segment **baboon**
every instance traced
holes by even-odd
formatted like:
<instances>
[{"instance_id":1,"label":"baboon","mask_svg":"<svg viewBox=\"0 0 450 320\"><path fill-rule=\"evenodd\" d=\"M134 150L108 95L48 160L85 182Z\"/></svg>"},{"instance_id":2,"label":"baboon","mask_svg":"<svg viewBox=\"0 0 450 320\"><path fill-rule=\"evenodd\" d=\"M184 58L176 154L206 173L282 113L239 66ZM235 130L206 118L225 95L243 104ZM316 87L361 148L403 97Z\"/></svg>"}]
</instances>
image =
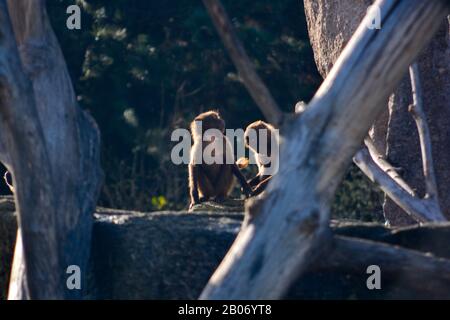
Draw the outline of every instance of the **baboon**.
<instances>
[{"instance_id":1,"label":"baboon","mask_svg":"<svg viewBox=\"0 0 450 320\"><path fill-rule=\"evenodd\" d=\"M244 134L245 145L254 153L258 168L258 173L255 177L248 181L248 183L253 190L251 196L255 196L263 192L273 175L268 170L275 165L278 165L278 155L273 156L275 151L278 152L278 138L275 134L275 128L271 125L263 121L259 120L248 125ZM241 158L237 163L242 163L241 168L248 165L248 161L246 161ZM266 141L261 140L263 131L260 130L265 130L266 134ZM254 133L255 140L252 144L250 136ZM265 148L261 148L261 142L265 144ZM276 146L272 144L276 142Z\"/></svg>"},{"instance_id":2,"label":"baboon","mask_svg":"<svg viewBox=\"0 0 450 320\"><path fill-rule=\"evenodd\" d=\"M209 111L200 114L195 118L191 124L191 133L193 140L193 145L191 149L189 169L190 209L195 204L200 203L209 199L213 199L218 202L222 201L229 195L234 183L234 176L237 177L242 187L243 192L247 197L250 196L252 191L245 178L240 171L234 160L233 151L230 143L224 134L225 132L225 123L217 111ZM212 155L223 160L219 163L205 163L203 156L206 147L213 147ZM205 132L211 129L215 129L218 134L210 136L210 139L206 139Z\"/></svg>"}]
</instances>

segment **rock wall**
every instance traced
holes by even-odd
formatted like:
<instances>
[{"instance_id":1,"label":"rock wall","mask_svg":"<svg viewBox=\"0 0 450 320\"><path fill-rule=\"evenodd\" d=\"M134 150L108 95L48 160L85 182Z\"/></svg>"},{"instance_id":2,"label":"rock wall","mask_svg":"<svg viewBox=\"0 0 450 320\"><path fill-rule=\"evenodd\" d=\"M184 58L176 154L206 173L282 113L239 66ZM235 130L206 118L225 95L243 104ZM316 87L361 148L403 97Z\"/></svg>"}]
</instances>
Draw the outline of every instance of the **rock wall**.
<instances>
[{"instance_id":1,"label":"rock wall","mask_svg":"<svg viewBox=\"0 0 450 320\"><path fill-rule=\"evenodd\" d=\"M240 212L161 212L145 213L98 208L95 218L91 260L83 293L86 299L196 299L231 245L240 227L243 216ZM395 281L388 284L383 281L383 290L370 291L365 287L367 276L364 269L352 274L338 268L317 272L312 270L295 282L286 297L290 299L341 299L418 298L450 298L450 289L447 296L433 296L412 292L400 274L390 275ZM450 225L434 226L394 230L379 224L341 222L332 222L332 228L336 234L353 237L358 237L397 245L432 253L440 257L450 258L447 244L450 240ZM0 255L1 259L0 286L0 299L6 298L7 281L14 244L16 225L13 213L14 205L10 199L0 199Z\"/></svg>"}]
</instances>

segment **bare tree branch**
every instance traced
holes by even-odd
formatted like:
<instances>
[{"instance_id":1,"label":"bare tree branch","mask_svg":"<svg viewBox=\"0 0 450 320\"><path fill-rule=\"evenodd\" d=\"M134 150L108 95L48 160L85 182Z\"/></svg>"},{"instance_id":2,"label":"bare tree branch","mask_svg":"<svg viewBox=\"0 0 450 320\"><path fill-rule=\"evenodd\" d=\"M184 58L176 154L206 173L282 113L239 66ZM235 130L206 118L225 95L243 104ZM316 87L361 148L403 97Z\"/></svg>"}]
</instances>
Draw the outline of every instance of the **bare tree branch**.
<instances>
[{"instance_id":1,"label":"bare tree branch","mask_svg":"<svg viewBox=\"0 0 450 320\"><path fill-rule=\"evenodd\" d=\"M435 221L447 221L440 208L438 196L437 185L432 158L431 141L429 129L423 107L422 92L419 75L418 67L415 63L409 68L413 98L413 103L409 109L416 123L419 135L421 148L423 170L427 193L424 199L419 199L411 187L399 176L394 167L387 162L384 156L379 154L371 139L367 137L365 141L367 149L364 148L357 153L354 158L354 162L373 182L377 183L384 192L400 207L413 218L418 222Z\"/></svg>"},{"instance_id":2,"label":"bare tree branch","mask_svg":"<svg viewBox=\"0 0 450 320\"><path fill-rule=\"evenodd\" d=\"M237 238L201 295L200 299L245 299L280 298L298 276L312 263L328 240L330 203L348 165L391 92L401 80L404 73L433 35L440 25L440 19L447 15L447 1L440 0L428 1L416 0L378 1L374 4L380 8L382 28L376 31L367 28L370 17L366 16L304 113L294 119L283 137L284 142L280 152L280 169L264 194L254 200L247 210L249 222L243 226Z\"/></svg>"},{"instance_id":3,"label":"bare tree branch","mask_svg":"<svg viewBox=\"0 0 450 320\"><path fill-rule=\"evenodd\" d=\"M202 0L229 54L243 81L243 83L258 106L268 121L275 125L279 125L282 120L283 114L268 89L258 75L253 66L253 65L236 33L232 24L220 0Z\"/></svg>"},{"instance_id":4,"label":"bare tree branch","mask_svg":"<svg viewBox=\"0 0 450 320\"><path fill-rule=\"evenodd\" d=\"M397 171L397 168L393 167L387 160L385 156L379 153L372 139L368 135L364 141L367 148L371 156L373 161L385 172L401 187L412 196L416 196L415 192L403 179Z\"/></svg>"},{"instance_id":5,"label":"bare tree branch","mask_svg":"<svg viewBox=\"0 0 450 320\"><path fill-rule=\"evenodd\" d=\"M395 179L379 166L374 160L367 148L363 148L357 152L353 160L355 163L370 180L380 186L380 187L393 201L418 222L437 221L446 221L435 201L431 199L420 199L413 194L408 190L411 190L401 178L395 178ZM404 188L405 184L407 188Z\"/></svg>"},{"instance_id":6,"label":"bare tree branch","mask_svg":"<svg viewBox=\"0 0 450 320\"><path fill-rule=\"evenodd\" d=\"M422 91L420 80L419 71L417 63L414 63L409 69L413 98L413 104L408 107L416 123L420 141L422 159L423 173L425 181L426 191L426 198L430 198L437 202L437 206L439 206L438 195L438 191L432 156L432 147L429 127L426 120L426 116L424 112L423 104Z\"/></svg>"}]
</instances>

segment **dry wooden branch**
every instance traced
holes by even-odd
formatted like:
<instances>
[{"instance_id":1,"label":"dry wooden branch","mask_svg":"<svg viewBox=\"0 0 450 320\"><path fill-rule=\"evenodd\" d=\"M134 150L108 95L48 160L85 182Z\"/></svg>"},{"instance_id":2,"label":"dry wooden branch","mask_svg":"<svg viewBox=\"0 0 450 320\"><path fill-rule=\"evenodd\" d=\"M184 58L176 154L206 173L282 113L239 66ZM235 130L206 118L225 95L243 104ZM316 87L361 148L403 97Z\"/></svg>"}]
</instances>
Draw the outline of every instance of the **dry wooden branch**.
<instances>
[{"instance_id":1,"label":"dry wooden branch","mask_svg":"<svg viewBox=\"0 0 450 320\"><path fill-rule=\"evenodd\" d=\"M212 277L201 295L200 299L247 299L280 298L290 285L312 262L328 239L329 209L336 189L351 158L356 152L373 121L382 110L384 103L409 66L437 29L448 8L445 1L398 0L375 2L380 7L382 28L376 31L366 28L369 17L365 18L302 116L293 119L283 138L280 155L280 169L263 196L256 199L254 204L248 208L249 222L242 229L230 250Z\"/></svg>"},{"instance_id":2,"label":"dry wooden branch","mask_svg":"<svg viewBox=\"0 0 450 320\"><path fill-rule=\"evenodd\" d=\"M366 138L365 142L367 149L363 148L354 156L354 161L362 171L369 179L378 184L383 191L400 207L413 218L418 222L435 221L446 221L439 204L437 189L437 184L433 165L430 134L423 107L422 94L417 63L409 67L413 97L413 103L410 107L410 111L414 118L418 130L420 141L424 176L427 193L424 199L420 199L411 188L398 174L395 169L386 160L383 156L378 153L370 138Z\"/></svg>"},{"instance_id":3,"label":"dry wooden branch","mask_svg":"<svg viewBox=\"0 0 450 320\"><path fill-rule=\"evenodd\" d=\"M380 154L375 145L372 139L368 135L364 141L366 147L373 161L385 172L401 187L412 196L416 195L414 190L406 183L397 171L397 169L389 163L384 155Z\"/></svg>"},{"instance_id":4,"label":"dry wooden branch","mask_svg":"<svg viewBox=\"0 0 450 320\"><path fill-rule=\"evenodd\" d=\"M420 80L419 72L417 63L415 63L409 68L413 98L413 103L409 109L416 123L420 141L422 161L424 180L425 178L426 194L425 198L433 199L439 208L438 191L436 179L433 162L431 138L429 128L423 106L422 90Z\"/></svg>"},{"instance_id":5,"label":"dry wooden branch","mask_svg":"<svg viewBox=\"0 0 450 320\"><path fill-rule=\"evenodd\" d=\"M379 167L370 154L367 148L363 148L357 152L354 158L355 163L370 180L380 186L380 187L393 201L418 222L437 221L446 221L445 217L440 212L439 207L436 207L436 202L429 199L421 199L412 194L390 176L386 171Z\"/></svg>"},{"instance_id":6,"label":"dry wooden branch","mask_svg":"<svg viewBox=\"0 0 450 320\"><path fill-rule=\"evenodd\" d=\"M255 70L253 65L236 33L232 24L220 0L202 0L230 56L242 79L245 86L255 102L258 106L267 120L277 126L282 120L282 113L280 109L268 89L260 78Z\"/></svg>"}]
</instances>

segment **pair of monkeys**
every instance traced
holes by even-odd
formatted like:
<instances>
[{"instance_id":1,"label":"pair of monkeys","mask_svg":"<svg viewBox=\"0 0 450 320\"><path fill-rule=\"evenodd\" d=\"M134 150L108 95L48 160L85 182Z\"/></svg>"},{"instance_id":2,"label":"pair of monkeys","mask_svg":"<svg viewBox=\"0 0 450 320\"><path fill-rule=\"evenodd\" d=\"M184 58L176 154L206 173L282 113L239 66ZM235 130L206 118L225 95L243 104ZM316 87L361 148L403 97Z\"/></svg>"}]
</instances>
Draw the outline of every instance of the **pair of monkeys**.
<instances>
[{"instance_id":1,"label":"pair of monkeys","mask_svg":"<svg viewBox=\"0 0 450 320\"><path fill-rule=\"evenodd\" d=\"M271 135L274 128L270 125L262 121L257 121L249 125L246 129L244 136L246 146L255 153L259 171L254 178L247 182L239 169L247 166L242 160L240 165L236 164L233 159L233 164L226 163L227 156L232 158L233 150L230 143L225 135L225 123L217 111L207 111L197 116L191 124L191 133L193 140L193 145L191 151L191 157L189 169L190 209L194 205L210 199L220 202L228 196L232 189L235 175L242 187L242 192L248 197L257 195L264 191L272 176L266 172L267 164L259 160L263 157L270 157L271 147ZM204 149L212 143L222 143L222 149L223 163L217 163L207 164L203 162L197 164L194 160L197 156L202 156ZM259 150L259 142L255 150L249 143L249 132L256 129L258 142L260 129L267 129L267 152ZM216 129L221 132L221 141L212 140L208 142L203 141L203 134L210 129Z\"/></svg>"}]
</instances>

